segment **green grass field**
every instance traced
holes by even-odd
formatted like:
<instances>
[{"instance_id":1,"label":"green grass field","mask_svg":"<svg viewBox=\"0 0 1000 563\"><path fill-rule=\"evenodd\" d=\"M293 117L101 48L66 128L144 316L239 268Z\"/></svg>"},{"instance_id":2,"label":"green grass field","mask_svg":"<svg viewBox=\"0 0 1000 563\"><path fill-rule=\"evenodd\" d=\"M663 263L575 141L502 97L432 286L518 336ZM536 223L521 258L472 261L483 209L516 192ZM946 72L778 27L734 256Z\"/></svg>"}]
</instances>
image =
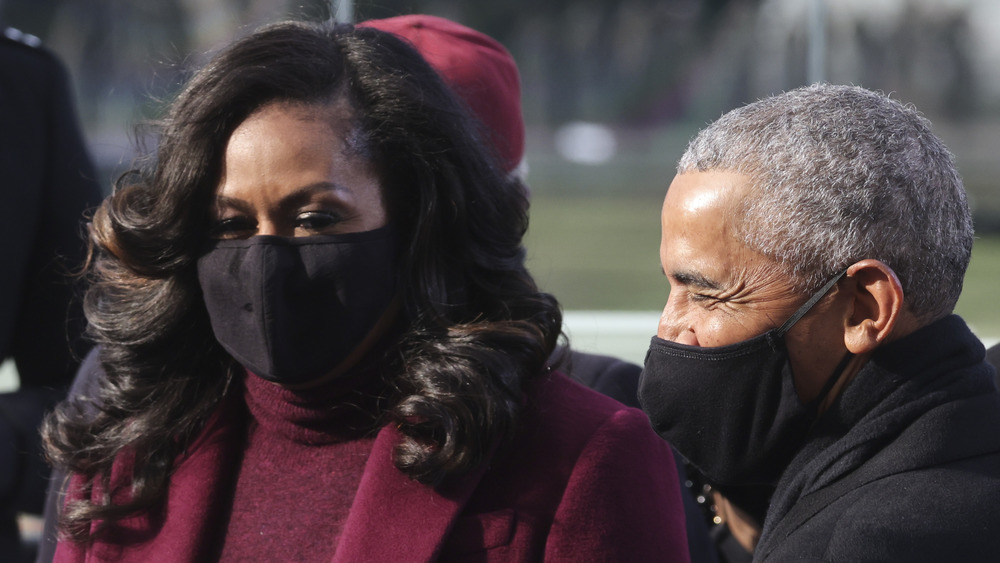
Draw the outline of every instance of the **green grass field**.
<instances>
[{"instance_id":1,"label":"green grass field","mask_svg":"<svg viewBox=\"0 0 1000 563\"><path fill-rule=\"evenodd\" d=\"M527 239L528 265L541 287L557 296L565 310L602 310L653 311L661 309L667 296L667 284L661 273L658 258L659 234L659 215L662 195L638 195L613 199L606 197L536 194L532 200L531 223ZM985 341L1000 340L1000 297L997 293L1000 277L1000 237L994 235L977 240L962 297L956 309Z\"/></svg>"}]
</instances>

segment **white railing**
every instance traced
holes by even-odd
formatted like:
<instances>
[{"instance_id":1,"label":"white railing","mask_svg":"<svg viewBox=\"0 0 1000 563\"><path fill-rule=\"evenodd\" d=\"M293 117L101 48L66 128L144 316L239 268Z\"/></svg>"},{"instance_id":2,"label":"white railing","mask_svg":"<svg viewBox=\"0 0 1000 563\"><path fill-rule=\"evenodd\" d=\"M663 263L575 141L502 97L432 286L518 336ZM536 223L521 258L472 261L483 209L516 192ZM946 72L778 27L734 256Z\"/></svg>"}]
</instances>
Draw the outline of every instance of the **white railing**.
<instances>
[{"instance_id":1,"label":"white railing","mask_svg":"<svg viewBox=\"0 0 1000 563\"><path fill-rule=\"evenodd\" d=\"M564 312L564 330L569 338L572 347L584 351L614 356L641 365L651 338L656 332L660 311L595 311L575 310ZM17 377L13 362L8 360L0 365L0 392L17 389ZM983 337L984 344L988 347L1000 341L997 336Z\"/></svg>"}]
</instances>

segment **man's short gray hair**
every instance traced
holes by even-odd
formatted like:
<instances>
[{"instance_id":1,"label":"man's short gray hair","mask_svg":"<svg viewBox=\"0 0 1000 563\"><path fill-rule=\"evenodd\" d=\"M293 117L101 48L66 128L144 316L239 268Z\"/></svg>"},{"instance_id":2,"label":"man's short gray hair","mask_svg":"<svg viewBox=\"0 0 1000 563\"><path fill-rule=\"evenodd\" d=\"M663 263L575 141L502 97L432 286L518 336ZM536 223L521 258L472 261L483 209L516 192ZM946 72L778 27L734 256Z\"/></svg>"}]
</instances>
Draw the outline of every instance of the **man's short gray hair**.
<instances>
[{"instance_id":1,"label":"man's short gray hair","mask_svg":"<svg viewBox=\"0 0 1000 563\"><path fill-rule=\"evenodd\" d=\"M678 172L719 170L742 173L750 179L749 195L738 205L737 234L749 248L771 257L787 268L798 291L809 292L852 263L871 257L890 265L901 281L907 306L916 316L928 322L951 312L960 294L973 243L973 226L964 188L950 152L931 131L930 123L912 107L859 87L818 84L771 97L728 112L694 137L679 163Z\"/></svg>"}]
</instances>

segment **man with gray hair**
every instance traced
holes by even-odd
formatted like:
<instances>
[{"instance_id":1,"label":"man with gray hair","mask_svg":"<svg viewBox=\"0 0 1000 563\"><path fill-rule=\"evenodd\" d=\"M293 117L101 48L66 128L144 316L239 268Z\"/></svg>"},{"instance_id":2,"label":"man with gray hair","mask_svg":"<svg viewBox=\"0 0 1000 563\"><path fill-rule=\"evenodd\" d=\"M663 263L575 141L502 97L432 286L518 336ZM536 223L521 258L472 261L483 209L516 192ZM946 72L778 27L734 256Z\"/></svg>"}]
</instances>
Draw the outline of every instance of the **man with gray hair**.
<instances>
[{"instance_id":1,"label":"man with gray hair","mask_svg":"<svg viewBox=\"0 0 1000 563\"><path fill-rule=\"evenodd\" d=\"M757 561L822 560L975 561L1000 560L1000 401L982 344L953 312L971 254L973 229L964 189L950 153L914 108L859 87L816 85L773 96L728 113L701 132L688 146L663 202L660 260L671 289L640 380L640 400L655 429L695 466L718 493L726 515L741 514L742 539Z\"/></svg>"}]
</instances>

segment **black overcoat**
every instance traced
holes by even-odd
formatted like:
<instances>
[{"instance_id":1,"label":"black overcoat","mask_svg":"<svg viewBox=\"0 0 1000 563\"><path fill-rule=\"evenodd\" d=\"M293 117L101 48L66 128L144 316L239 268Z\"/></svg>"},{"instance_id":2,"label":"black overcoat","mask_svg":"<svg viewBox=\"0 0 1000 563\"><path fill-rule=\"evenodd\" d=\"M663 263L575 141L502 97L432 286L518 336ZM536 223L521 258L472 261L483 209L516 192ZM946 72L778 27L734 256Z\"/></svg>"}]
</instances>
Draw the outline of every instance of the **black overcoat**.
<instances>
[{"instance_id":1,"label":"black overcoat","mask_svg":"<svg viewBox=\"0 0 1000 563\"><path fill-rule=\"evenodd\" d=\"M81 236L84 210L99 203L102 195L77 122L66 71L56 57L33 38L13 30L0 28L0 360L14 358L21 386L15 393L0 393L0 553L15 553L17 534L14 512L40 512L45 489L45 466L40 452L37 428L43 414L64 393L73 376L85 345L80 337L85 323L69 272L78 269L84 258L85 245Z\"/></svg>"},{"instance_id":2,"label":"black overcoat","mask_svg":"<svg viewBox=\"0 0 1000 563\"><path fill-rule=\"evenodd\" d=\"M958 316L949 316L879 350L821 420L809 444L798 454L778 484L755 555L754 561L928 561L1000 561L1000 401L982 345Z\"/></svg>"}]
</instances>

